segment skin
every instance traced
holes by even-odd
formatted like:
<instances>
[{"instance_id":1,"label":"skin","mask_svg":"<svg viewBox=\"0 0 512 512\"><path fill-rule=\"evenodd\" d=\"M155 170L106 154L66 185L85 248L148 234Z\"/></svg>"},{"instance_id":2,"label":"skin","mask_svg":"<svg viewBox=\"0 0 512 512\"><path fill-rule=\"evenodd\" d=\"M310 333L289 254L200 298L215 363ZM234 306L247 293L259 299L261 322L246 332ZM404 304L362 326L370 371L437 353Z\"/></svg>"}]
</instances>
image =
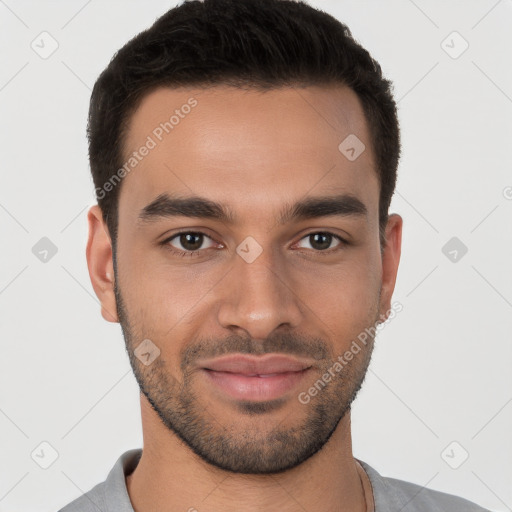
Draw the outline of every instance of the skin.
<instances>
[{"instance_id":1,"label":"skin","mask_svg":"<svg viewBox=\"0 0 512 512\"><path fill-rule=\"evenodd\" d=\"M306 405L297 399L299 392L308 390L366 328L384 320L389 312L400 258L402 218L393 213L386 224L386 242L381 252L378 214L379 182L367 124L357 94L345 87L282 88L264 92L217 86L209 89L158 89L145 97L131 119L125 146L126 156L141 146L157 126L192 96L199 103L123 180L120 193L116 270L112 259L112 242L98 206L90 208L87 255L90 277L106 320L121 323L133 369L140 386L144 445L142 458L134 472L125 480L135 511L207 510L213 512L276 510L282 511L366 511L359 469L352 454L350 406L364 379L373 348L373 339ZM197 365L198 358L241 352L253 354L278 353L309 358L314 365L301 384L277 400L247 403L231 399L209 385ZM228 206L236 219L231 223L209 218L161 217L142 223L138 218L142 209L164 192L182 197L200 196ZM358 198L368 210L364 215L326 216L278 223L279 215L284 206L306 198L347 194ZM178 256L191 246L180 245L180 236L160 245L181 229L208 234L194 256ZM355 134L367 147L355 161L349 161L337 147L350 134ZM148 338L161 352L148 367L134 356L134 349ZM250 235L263 251L249 264L235 250ZM328 232L346 239L347 244L328 238L326 251L308 235Z\"/></svg>"}]
</instances>

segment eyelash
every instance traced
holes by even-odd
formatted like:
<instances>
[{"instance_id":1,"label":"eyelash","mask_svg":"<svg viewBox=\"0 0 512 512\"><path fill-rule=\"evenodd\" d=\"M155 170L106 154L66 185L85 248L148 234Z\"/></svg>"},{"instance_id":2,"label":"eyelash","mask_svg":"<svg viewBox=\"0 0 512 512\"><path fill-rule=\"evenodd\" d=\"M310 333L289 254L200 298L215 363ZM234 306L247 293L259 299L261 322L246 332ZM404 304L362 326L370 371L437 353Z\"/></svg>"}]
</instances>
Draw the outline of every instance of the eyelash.
<instances>
[{"instance_id":1,"label":"eyelash","mask_svg":"<svg viewBox=\"0 0 512 512\"><path fill-rule=\"evenodd\" d=\"M160 243L161 246L163 246L172 253L180 257L196 257L201 256L201 253L208 249L200 249L193 251L185 251L176 249L168 243L181 235L187 234L202 235L210 239L215 242L215 240L207 234L201 231L196 231L184 230L174 234ZM339 247L351 245L348 241L338 235L328 231L313 231L303 236L299 241L300 241L315 234L329 235L340 242L339 246L324 250L307 249L312 250L316 253L323 256L332 254L333 251L339 250Z\"/></svg>"}]
</instances>

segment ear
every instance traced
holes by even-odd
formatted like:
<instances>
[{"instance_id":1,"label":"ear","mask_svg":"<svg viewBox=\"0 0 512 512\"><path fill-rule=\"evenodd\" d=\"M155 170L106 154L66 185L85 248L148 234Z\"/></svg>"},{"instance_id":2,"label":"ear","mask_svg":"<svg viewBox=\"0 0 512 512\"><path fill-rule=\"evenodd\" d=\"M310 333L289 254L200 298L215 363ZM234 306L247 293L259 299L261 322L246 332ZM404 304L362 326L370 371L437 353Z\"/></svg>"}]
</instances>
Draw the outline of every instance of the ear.
<instances>
[{"instance_id":1,"label":"ear","mask_svg":"<svg viewBox=\"0 0 512 512\"><path fill-rule=\"evenodd\" d=\"M401 252L402 231L403 219L397 214L391 214L388 219L385 231L385 244L382 253L382 283L380 305L380 316L382 323L386 320L389 314L391 307L391 300L395 285L397 275Z\"/></svg>"},{"instance_id":2,"label":"ear","mask_svg":"<svg viewBox=\"0 0 512 512\"><path fill-rule=\"evenodd\" d=\"M89 209L88 216L88 224L89 230L86 254L89 273L93 288L101 304L101 313L104 319L110 322L118 322L118 320L114 290L114 276L111 239L106 225L103 220L101 209L97 204Z\"/></svg>"}]
</instances>

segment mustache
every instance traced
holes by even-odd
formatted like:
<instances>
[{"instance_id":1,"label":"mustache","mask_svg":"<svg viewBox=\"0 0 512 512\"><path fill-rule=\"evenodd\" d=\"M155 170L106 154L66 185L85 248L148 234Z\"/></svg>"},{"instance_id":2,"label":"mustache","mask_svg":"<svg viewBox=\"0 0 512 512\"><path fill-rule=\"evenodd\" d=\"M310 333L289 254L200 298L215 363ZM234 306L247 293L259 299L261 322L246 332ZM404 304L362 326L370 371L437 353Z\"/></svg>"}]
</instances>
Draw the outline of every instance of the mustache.
<instances>
[{"instance_id":1,"label":"mustache","mask_svg":"<svg viewBox=\"0 0 512 512\"><path fill-rule=\"evenodd\" d=\"M244 337L233 334L222 339L214 338L202 338L194 341L184 347L181 353L181 367L183 371L198 359L212 359L228 354L240 353L259 356L274 353L284 354L292 356L312 358L316 360L326 359L330 357L327 343L321 338L302 335L295 333L276 333L262 340L256 340L250 337Z\"/></svg>"}]
</instances>

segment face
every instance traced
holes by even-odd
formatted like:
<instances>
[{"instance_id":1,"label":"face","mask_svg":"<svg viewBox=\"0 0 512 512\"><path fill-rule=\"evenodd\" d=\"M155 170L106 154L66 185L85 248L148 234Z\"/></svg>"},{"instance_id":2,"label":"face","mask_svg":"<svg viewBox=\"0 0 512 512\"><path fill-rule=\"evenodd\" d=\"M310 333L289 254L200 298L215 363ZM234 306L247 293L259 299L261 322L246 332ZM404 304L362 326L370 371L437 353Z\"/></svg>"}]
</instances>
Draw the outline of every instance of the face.
<instances>
[{"instance_id":1,"label":"face","mask_svg":"<svg viewBox=\"0 0 512 512\"><path fill-rule=\"evenodd\" d=\"M102 303L105 317L121 323L132 367L142 392L165 425L205 461L229 471L241 473L272 473L298 466L322 448L348 411L363 381L374 347L370 337L351 358L344 356L361 333L383 320L390 306L400 251L401 218L391 215L386 232L388 240L381 253L378 211L379 185L368 127L358 98L350 89L321 87L285 88L261 92L218 87L210 89L159 89L146 96L131 119L125 145L126 161L136 157L123 180L120 193L114 291L101 283L101 265L90 264L102 243L89 242L88 255L93 283ZM351 135L349 147L339 145ZM354 134L366 147L354 143Z\"/></svg>"}]
</instances>

